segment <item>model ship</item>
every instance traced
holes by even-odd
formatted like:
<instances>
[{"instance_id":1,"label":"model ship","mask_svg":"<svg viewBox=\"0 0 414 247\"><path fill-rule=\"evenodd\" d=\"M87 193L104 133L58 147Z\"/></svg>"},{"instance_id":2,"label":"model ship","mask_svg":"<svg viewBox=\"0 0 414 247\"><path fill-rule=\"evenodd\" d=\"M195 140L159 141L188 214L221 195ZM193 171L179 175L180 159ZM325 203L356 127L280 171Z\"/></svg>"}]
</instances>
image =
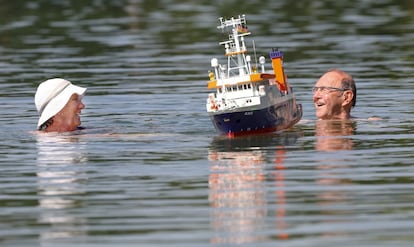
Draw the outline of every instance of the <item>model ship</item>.
<instances>
[{"instance_id":1,"label":"model ship","mask_svg":"<svg viewBox=\"0 0 414 247\"><path fill-rule=\"evenodd\" d=\"M264 56L259 57L259 65L255 55L252 62L252 57L248 54L245 39L250 33L247 28L245 15L230 19L219 18L220 24L217 28L228 34L228 40L218 43L224 46L227 63L222 66L215 57L211 61L212 70L209 74L208 89L212 89L216 92L209 93L206 105L207 111L215 128L220 134L227 135L231 137L236 136L285 130L296 124L302 118L302 105L296 103L296 98L284 72L283 65L283 53L275 48L269 53L273 70L267 73L265 68L266 60ZM254 54L256 54L254 42L252 44Z\"/></svg>"}]
</instances>

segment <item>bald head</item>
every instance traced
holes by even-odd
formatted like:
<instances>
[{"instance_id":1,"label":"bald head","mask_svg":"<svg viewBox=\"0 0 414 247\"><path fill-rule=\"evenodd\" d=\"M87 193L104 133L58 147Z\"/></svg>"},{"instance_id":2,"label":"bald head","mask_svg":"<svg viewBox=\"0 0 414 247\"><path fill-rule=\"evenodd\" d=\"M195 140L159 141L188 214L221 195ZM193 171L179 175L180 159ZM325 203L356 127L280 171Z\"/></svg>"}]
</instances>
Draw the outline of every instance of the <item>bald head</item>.
<instances>
[{"instance_id":1,"label":"bald head","mask_svg":"<svg viewBox=\"0 0 414 247\"><path fill-rule=\"evenodd\" d=\"M326 74L330 73L335 74L338 76L338 79L341 83L341 88L345 89L349 89L352 90L353 94L352 106L353 108L356 104L356 100L357 92L355 82L352 76L349 74L341 70L335 68L329 70L324 74Z\"/></svg>"},{"instance_id":2,"label":"bald head","mask_svg":"<svg viewBox=\"0 0 414 247\"><path fill-rule=\"evenodd\" d=\"M339 69L331 69L324 73L316 83L314 89L313 100L316 110L316 114L319 119L349 119L351 108L355 106L356 102L356 88L355 83L351 75Z\"/></svg>"}]
</instances>

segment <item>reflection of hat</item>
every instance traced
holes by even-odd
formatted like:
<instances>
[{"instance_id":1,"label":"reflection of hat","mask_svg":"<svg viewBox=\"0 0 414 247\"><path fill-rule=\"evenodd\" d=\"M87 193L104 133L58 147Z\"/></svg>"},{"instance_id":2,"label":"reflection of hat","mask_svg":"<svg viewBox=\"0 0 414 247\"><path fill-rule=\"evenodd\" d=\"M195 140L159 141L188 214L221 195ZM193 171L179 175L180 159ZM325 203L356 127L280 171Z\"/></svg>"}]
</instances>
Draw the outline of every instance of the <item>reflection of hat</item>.
<instances>
[{"instance_id":1,"label":"reflection of hat","mask_svg":"<svg viewBox=\"0 0 414 247\"><path fill-rule=\"evenodd\" d=\"M77 94L83 96L87 89L74 85L69 81L59 78L54 78L45 81L40 84L37 89L35 96L35 104L40 116L37 127L39 127L52 117L56 115L60 110L62 110L73 94Z\"/></svg>"}]
</instances>

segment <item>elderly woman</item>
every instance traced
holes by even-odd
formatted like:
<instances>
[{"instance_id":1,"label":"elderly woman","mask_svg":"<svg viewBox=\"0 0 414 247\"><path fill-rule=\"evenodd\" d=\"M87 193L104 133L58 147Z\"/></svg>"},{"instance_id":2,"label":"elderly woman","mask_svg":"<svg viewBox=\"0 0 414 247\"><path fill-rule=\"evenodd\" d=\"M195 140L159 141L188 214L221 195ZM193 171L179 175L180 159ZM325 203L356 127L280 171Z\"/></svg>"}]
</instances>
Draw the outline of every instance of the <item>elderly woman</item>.
<instances>
[{"instance_id":1,"label":"elderly woman","mask_svg":"<svg viewBox=\"0 0 414 247\"><path fill-rule=\"evenodd\" d=\"M50 79L43 82L38 86L35 96L35 104L40 116L37 126L38 130L46 132L68 132L77 130L81 124L80 117L81 110L85 108L85 106L82 102L82 98L87 89L74 85L69 81L59 78L53 78L55 79Z\"/></svg>"}]
</instances>

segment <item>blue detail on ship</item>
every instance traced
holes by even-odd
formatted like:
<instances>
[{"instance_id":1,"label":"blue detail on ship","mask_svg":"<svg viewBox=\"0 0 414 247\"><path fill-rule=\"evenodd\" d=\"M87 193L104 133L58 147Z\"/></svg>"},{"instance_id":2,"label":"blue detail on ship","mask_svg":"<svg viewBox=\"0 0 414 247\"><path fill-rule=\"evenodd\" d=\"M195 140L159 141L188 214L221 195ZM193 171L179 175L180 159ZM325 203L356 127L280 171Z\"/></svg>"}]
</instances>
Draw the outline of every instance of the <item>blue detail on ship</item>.
<instances>
[{"instance_id":1,"label":"blue detail on ship","mask_svg":"<svg viewBox=\"0 0 414 247\"><path fill-rule=\"evenodd\" d=\"M276 58L283 58L283 52L281 51L273 51L269 53L271 59Z\"/></svg>"}]
</instances>

